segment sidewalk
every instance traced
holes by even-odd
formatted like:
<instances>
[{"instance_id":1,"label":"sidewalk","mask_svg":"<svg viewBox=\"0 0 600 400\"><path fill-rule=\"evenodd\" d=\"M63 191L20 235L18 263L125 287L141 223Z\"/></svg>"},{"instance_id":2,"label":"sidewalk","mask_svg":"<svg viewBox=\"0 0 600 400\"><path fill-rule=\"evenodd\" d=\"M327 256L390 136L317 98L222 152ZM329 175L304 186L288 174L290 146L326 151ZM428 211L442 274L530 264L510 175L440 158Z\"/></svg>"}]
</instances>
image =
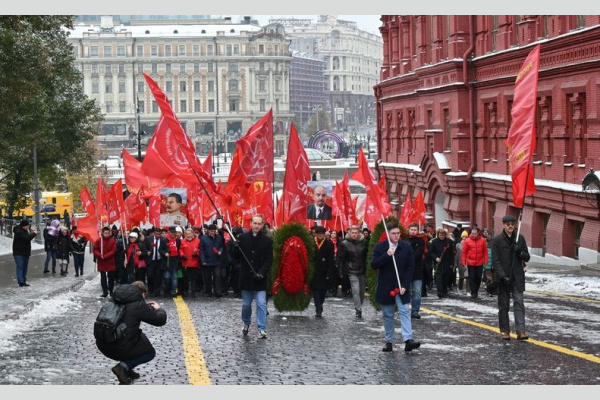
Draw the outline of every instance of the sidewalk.
<instances>
[{"instance_id":1,"label":"sidewalk","mask_svg":"<svg viewBox=\"0 0 600 400\"><path fill-rule=\"evenodd\" d=\"M59 272L55 274L49 273L43 274L45 255L45 251L41 250L33 250L30 258L27 275L27 282L31 285L27 287L19 287L16 278L16 269L12 254L0 255L0 321L8 319L15 319L28 310L32 309L34 305L43 301L43 300L64 292L75 290L82 286L85 281L93 279L97 276L92 254L85 252L84 273L82 277L76 277L72 260L68 269L69 273L66 277L62 277ZM61 269L57 266L57 271ZM49 269L51 270L51 263Z\"/></svg>"}]
</instances>

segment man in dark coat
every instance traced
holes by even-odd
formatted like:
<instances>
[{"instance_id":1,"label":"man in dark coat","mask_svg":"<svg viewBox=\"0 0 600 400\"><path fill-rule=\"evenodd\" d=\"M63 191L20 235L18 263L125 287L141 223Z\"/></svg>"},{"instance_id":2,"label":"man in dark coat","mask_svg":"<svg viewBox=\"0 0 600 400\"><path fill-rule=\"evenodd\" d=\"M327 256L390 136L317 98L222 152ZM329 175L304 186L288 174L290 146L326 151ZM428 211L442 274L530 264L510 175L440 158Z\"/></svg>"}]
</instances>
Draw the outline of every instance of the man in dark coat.
<instances>
[{"instance_id":1,"label":"man in dark coat","mask_svg":"<svg viewBox=\"0 0 600 400\"><path fill-rule=\"evenodd\" d=\"M121 322L125 323L126 327L123 338L115 342L107 343L96 340L96 344L101 353L107 357L120 362L111 369L121 384L130 384L132 380L139 378L139 374L133 370L139 365L150 361L156 356L156 351L147 337L140 328L141 321L154 326L162 326L166 324L168 314L154 301L145 302L148 290L146 285L140 281L136 281L131 284L118 285L113 292L113 299L116 304L125 304L125 311Z\"/></svg>"},{"instance_id":2,"label":"man in dark coat","mask_svg":"<svg viewBox=\"0 0 600 400\"><path fill-rule=\"evenodd\" d=\"M324 302L327 291L331 287L331 283L335 277L335 272L334 245L330 240L325 237L326 229L320 225L315 228L315 236L314 240L315 244L314 269L313 277L311 282L311 286L316 313L316 317L322 317L323 307Z\"/></svg>"},{"instance_id":3,"label":"man in dark coat","mask_svg":"<svg viewBox=\"0 0 600 400\"><path fill-rule=\"evenodd\" d=\"M31 286L26 282L27 274L28 264L31 253L31 242L37 235L38 231L34 229L30 232L29 229L30 225L28 219L22 219L19 224L13 228L13 244L12 249L16 267L16 275L19 286L23 287Z\"/></svg>"},{"instance_id":4,"label":"man in dark coat","mask_svg":"<svg viewBox=\"0 0 600 400\"><path fill-rule=\"evenodd\" d=\"M498 296L499 320L499 328L504 340L510 340L510 329L509 316L510 298L512 293L516 333L518 341L528 339L525 330L525 310L523 296L525 289L525 272L524 263L530 260L530 256L525 238L520 233L517 240L515 229L516 218L511 215L505 215L502 220L503 224L503 231L493 237L491 245L492 257L492 267L495 278L500 284L500 291Z\"/></svg>"},{"instance_id":5,"label":"man in dark coat","mask_svg":"<svg viewBox=\"0 0 600 400\"><path fill-rule=\"evenodd\" d=\"M420 347L420 343L413 340L409 305L411 298L409 290L413 279L414 265L414 256L410 244L400 240L400 230L398 224L394 222L389 222L386 227L389 236L387 240L374 246L371 265L373 269L378 270L375 298L380 305L382 310L386 344L382 350L387 353L393 351L393 345L395 338L394 320L395 308L399 309L402 336L405 346L405 351L409 352Z\"/></svg>"},{"instance_id":6,"label":"man in dark coat","mask_svg":"<svg viewBox=\"0 0 600 400\"><path fill-rule=\"evenodd\" d=\"M411 298L411 318L415 319L419 319L421 318L419 313L421 304L422 289L424 272L424 258L426 251L427 242L423 236L419 234L419 228L418 223L414 222L409 225L408 231L409 235L408 240L413 251L415 266L412 281L410 288Z\"/></svg>"},{"instance_id":7,"label":"man in dark coat","mask_svg":"<svg viewBox=\"0 0 600 400\"><path fill-rule=\"evenodd\" d=\"M240 288L242 295L242 314L243 326L242 333L244 336L248 334L252 313L252 302L256 297L256 321L259 332L259 339L267 339L267 334L266 330L267 304L266 294L268 281L267 276L270 270L273 259L273 240L263 233L264 219L263 215L257 214L252 217L251 224L251 231L241 234L238 241L234 242L236 249L233 256L241 261L240 275Z\"/></svg>"},{"instance_id":8,"label":"man in dark coat","mask_svg":"<svg viewBox=\"0 0 600 400\"><path fill-rule=\"evenodd\" d=\"M357 225L353 225L350 230L350 234L339 245L336 260L338 271L338 275L342 280L344 276L348 276L350 282L351 290L357 318L362 318L362 307L366 285L366 260L368 248L368 244L362 235Z\"/></svg>"}]
</instances>

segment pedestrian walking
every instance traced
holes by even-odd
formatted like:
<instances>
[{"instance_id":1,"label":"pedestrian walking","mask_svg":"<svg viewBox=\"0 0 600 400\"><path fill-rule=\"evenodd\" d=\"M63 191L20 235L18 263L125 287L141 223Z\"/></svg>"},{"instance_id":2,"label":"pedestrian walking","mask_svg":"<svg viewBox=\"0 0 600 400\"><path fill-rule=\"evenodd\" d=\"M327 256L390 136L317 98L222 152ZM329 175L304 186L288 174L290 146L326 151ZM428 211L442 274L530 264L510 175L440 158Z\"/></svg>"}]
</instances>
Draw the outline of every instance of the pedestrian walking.
<instances>
[{"instance_id":1,"label":"pedestrian walking","mask_svg":"<svg viewBox=\"0 0 600 400\"><path fill-rule=\"evenodd\" d=\"M473 227L468 238L464 240L461 261L462 266L468 269L468 276L471 294L471 299L477 299L481 283L483 271L483 266L488 263L488 258L487 243L481 234L478 227Z\"/></svg>"},{"instance_id":2,"label":"pedestrian walking","mask_svg":"<svg viewBox=\"0 0 600 400\"><path fill-rule=\"evenodd\" d=\"M199 259L200 255L200 240L196 237L192 228L185 229L185 238L181 243L180 252L183 274L183 295L187 295L193 298L196 298L196 287L200 269L200 263Z\"/></svg>"},{"instance_id":3,"label":"pedestrian walking","mask_svg":"<svg viewBox=\"0 0 600 400\"><path fill-rule=\"evenodd\" d=\"M155 227L149 230L149 233L145 240L146 247L148 255L146 259L146 265L147 283L149 291L149 296L157 295L159 294L162 281L162 275L160 255L159 250L162 231L159 227Z\"/></svg>"},{"instance_id":4,"label":"pedestrian walking","mask_svg":"<svg viewBox=\"0 0 600 400\"><path fill-rule=\"evenodd\" d=\"M245 337L248 334L252 315L252 304L256 299L256 322L259 332L258 339L267 339L267 287L268 281L267 277L273 260L273 240L263 232L264 218L261 214L255 214L251 220L251 231L240 234L238 241L234 242L235 249L234 256L240 263L240 288L242 296L242 320L243 324L242 333Z\"/></svg>"},{"instance_id":5,"label":"pedestrian walking","mask_svg":"<svg viewBox=\"0 0 600 400\"><path fill-rule=\"evenodd\" d=\"M146 302L148 291L146 284L140 281L136 281L131 284L120 285L115 289L112 300L118 304L123 304L126 308L121 322L126 326L123 338L114 342L104 342L96 340L97 347L104 356L120 362L110 369L117 377L121 385L128 385L134 380L141 377L134 369L139 365L150 362L156 356L156 351L149 339L140 328L142 322L155 326L164 326L167 321L166 311L153 301Z\"/></svg>"},{"instance_id":6,"label":"pedestrian walking","mask_svg":"<svg viewBox=\"0 0 600 400\"><path fill-rule=\"evenodd\" d=\"M438 298L447 298L453 282L456 280L456 273L454 267L455 246L453 241L447 237L448 233L446 229L439 227L436 231L436 238L433 239L431 243L431 253L434 264L434 271Z\"/></svg>"},{"instance_id":7,"label":"pedestrian walking","mask_svg":"<svg viewBox=\"0 0 600 400\"><path fill-rule=\"evenodd\" d=\"M424 260L427 249L427 242L423 235L419 235L419 227L418 223L414 222L410 224L408 229L409 237L408 241L413 252L414 260L414 270L412 280L410 287L411 303L411 319L421 319L420 310L422 293L422 289L424 273Z\"/></svg>"},{"instance_id":8,"label":"pedestrian walking","mask_svg":"<svg viewBox=\"0 0 600 400\"><path fill-rule=\"evenodd\" d=\"M93 252L97 265L97 269L100 273L101 287L103 292L102 297L106 297L110 294L112 297L116 272L115 261L115 256L117 249L116 239L112 236L110 227L103 227L101 233L101 237L97 239L93 246Z\"/></svg>"},{"instance_id":9,"label":"pedestrian walking","mask_svg":"<svg viewBox=\"0 0 600 400\"><path fill-rule=\"evenodd\" d=\"M409 306L411 299L410 289L413 278L415 263L412 248L409 243L400 240L401 231L397 222L390 222L385 226L389 236L387 240L374 246L372 258L371 267L377 271L377 283L375 299L381 306L383 317L385 345L381 351L392 352L395 339L395 310L398 309L401 327L402 339L405 344L404 352L409 352L420 347L420 342L413 340L412 333L411 313Z\"/></svg>"},{"instance_id":10,"label":"pedestrian walking","mask_svg":"<svg viewBox=\"0 0 600 400\"><path fill-rule=\"evenodd\" d=\"M498 296L499 320L499 327L503 340L510 340L510 329L509 316L510 300L512 296L516 332L518 341L529 339L525 332L525 309L523 295L525 288L525 270L524 263L530 260L530 256L525 238L521 234L517 235L515 228L516 218L511 215L505 215L502 220L503 224L503 230L492 238L492 270L500 284L500 291Z\"/></svg>"},{"instance_id":11,"label":"pedestrian walking","mask_svg":"<svg viewBox=\"0 0 600 400\"><path fill-rule=\"evenodd\" d=\"M217 229L216 225L212 224L208 226L208 235L203 235L200 239L200 259L204 285L204 294L208 297L222 297L223 285L221 281L221 265L222 261L221 259L224 249L223 237L217 233Z\"/></svg>"},{"instance_id":12,"label":"pedestrian walking","mask_svg":"<svg viewBox=\"0 0 600 400\"><path fill-rule=\"evenodd\" d=\"M44 273L49 273L49 268L50 260L52 263L52 273L54 274L56 271L56 242L58 234L60 224L60 220L52 220L50 224L45 227L43 231L44 246L44 250L46 253L46 257L44 265Z\"/></svg>"},{"instance_id":13,"label":"pedestrian walking","mask_svg":"<svg viewBox=\"0 0 600 400\"><path fill-rule=\"evenodd\" d=\"M85 257L85 250L88 242L86 238L82 235L77 232L77 226L73 226L71 230L70 240L71 242L71 248L73 256L75 273L75 277L83 276L83 269Z\"/></svg>"},{"instance_id":14,"label":"pedestrian walking","mask_svg":"<svg viewBox=\"0 0 600 400\"><path fill-rule=\"evenodd\" d=\"M338 248L337 260L338 272L338 277L348 276L350 283L355 310L356 318L362 319L362 305L364 301L364 296L366 288L366 267L367 243L360 231L359 226L353 225L350 229L350 233L341 243Z\"/></svg>"},{"instance_id":15,"label":"pedestrian walking","mask_svg":"<svg viewBox=\"0 0 600 400\"><path fill-rule=\"evenodd\" d=\"M332 242L325 237L326 229L322 226L315 227L315 236L314 241L315 245L314 264L314 271L311 286L316 313L315 316L321 319L323 311L323 306L327 291L331 287L331 283L335 278L336 273L335 268L334 247Z\"/></svg>"},{"instance_id":16,"label":"pedestrian walking","mask_svg":"<svg viewBox=\"0 0 600 400\"><path fill-rule=\"evenodd\" d=\"M60 226L56 244L56 254L57 262L60 267L60 272L61 276L67 276L68 272L68 266L70 261L71 247L71 241L68 228L65 226Z\"/></svg>"},{"instance_id":17,"label":"pedestrian walking","mask_svg":"<svg viewBox=\"0 0 600 400\"><path fill-rule=\"evenodd\" d=\"M30 286L27 282L27 274L29 259L31 255L31 242L36 237L38 232L36 228L30 231L30 222L26 219L22 219L19 224L13 228L13 240L12 251L16 266L16 275L19 286L22 287Z\"/></svg>"}]
</instances>

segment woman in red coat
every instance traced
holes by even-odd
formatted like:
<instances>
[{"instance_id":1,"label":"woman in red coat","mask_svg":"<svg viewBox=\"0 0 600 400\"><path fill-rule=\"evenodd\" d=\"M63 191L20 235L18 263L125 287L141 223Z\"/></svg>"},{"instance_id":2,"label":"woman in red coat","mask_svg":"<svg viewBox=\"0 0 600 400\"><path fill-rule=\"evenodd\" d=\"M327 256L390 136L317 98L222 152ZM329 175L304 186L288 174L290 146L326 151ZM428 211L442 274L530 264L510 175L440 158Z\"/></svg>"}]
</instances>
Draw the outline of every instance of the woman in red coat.
<instances>
[{"instance_id":1,"label":"woman in red coat","mask_svg":"<svg viewBox=\"0 0 600 400\"><path fill-rule=\"evenodd\" d=\"M469 236L463 243L462 255L461 259L462 265L468 268L468 275L471 294L471 299L477 299L481 283L483 270L483 266L488 263L488 259L487 242L480 234L478 227L473 227Z\"/></svg>"},{"instance_id":2,"label":"woman in red coat","mask_svg":"<svg viewBox=\"0 0 600 400\"><path fill-rule=\"evenodd\" d=\"M194 233L193 229L189 228L185 230L185 239L181 241L180 254L183 273L183 283L184 287L183 292L190 294L192 298L196 298L196 286L200 268L199 254L200 250L200 240Z\"/></svg>"},{"instance_id":3,"label":"woman in red coat","mask_svg":"<svg viewBox=\"0 0 600 400\"><path fill-rule=\"evenodd\" d=\"M97 268L101 275L102 297L107 297L109 293L112 296L113 291L116 267L115 266L115 256L117 248L116 241L112 235L110 227L102 227L102 236L94 243L93 250L94 256L97 264Z\"/></svg>"}]
</instances>

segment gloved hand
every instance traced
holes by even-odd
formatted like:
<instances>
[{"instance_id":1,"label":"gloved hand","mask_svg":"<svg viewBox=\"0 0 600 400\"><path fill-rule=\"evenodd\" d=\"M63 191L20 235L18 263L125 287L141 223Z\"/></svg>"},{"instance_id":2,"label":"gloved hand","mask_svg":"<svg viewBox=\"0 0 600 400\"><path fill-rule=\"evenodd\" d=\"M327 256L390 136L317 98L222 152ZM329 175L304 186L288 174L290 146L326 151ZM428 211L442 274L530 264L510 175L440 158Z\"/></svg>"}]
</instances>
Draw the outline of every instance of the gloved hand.
<instances>
[{"instance_id":1,"label":"gloved hand","mask_svg":"<svg viewBox=\"0 0 600 400\"><path fill-rule=\"evenodd\" d=\"M521 249L520 248L519 244L516 242L512 244L511 248L517 255L520 254Z\"/></svg>"},{"instance_id":2,"label":"gloved hand","mask_svg":"<svg viewBox=\"0 0 600 400\"><path fill-rule=\"evenodd\" d=\"M239 241L237 240L233 241L232 240L232 244L235 248L239 248Z\"/></svg>"},{"instance_id":3,"label":"gloved hand","mask_svg":"<svg viewBox=\"0 0 600 400\"><path fill-rule=\"evenodd\" d=\"M198 255L197 253L193 253L192 256L192 257L196 257L197 259Z\"/></svg>"},{"instance_id":4,"label":"gloved hand","mask_svg":"<svg viewBox=\"0 0 600 400\"><path fill-rule=\"evenodd\" d=\"M257 280L261 280L265 277L260 273L255 273L254 275L254 279Z\"/></svg>"},{"instance_id":5,"label":"gloved hand","mask_svg":"<svg viewBox=\"0 0 600 400\"><path fill-rule=\"evenodd\" d=\"M500 283L505 286L509 286L510 284L510 278L506 276L505 276L500 279Z\"/></svg>"},{"instance_id":6,"label":"gloved hand","mask_svg":"<svg viewBox=\"0 0 600 400\"><path fill-rule=\"evenodd\" d=\"M183 255L181 257L182 260L187 260L188 259L187 256Z\"/></svg>"}]
</instances>

